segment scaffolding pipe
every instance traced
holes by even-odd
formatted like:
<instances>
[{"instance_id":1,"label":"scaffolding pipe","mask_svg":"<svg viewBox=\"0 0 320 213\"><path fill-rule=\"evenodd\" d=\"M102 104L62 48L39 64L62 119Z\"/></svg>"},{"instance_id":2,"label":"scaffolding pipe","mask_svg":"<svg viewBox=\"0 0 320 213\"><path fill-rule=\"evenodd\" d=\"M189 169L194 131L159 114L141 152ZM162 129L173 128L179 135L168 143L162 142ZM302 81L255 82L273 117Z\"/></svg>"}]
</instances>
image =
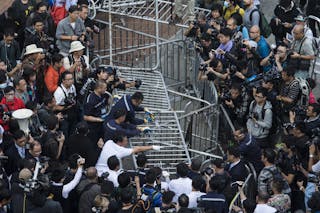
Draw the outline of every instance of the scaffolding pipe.
<instances>
[{"instance_id":1,"label":"scaffolding pipe","mask_svg":"<svg viewBox=\"0 0 320 213\"><path fill-rule=\"evenodd\" d=\"M108 4L109 8L109 40L110 46L109 55L110 55L109 59L110 61L110 65L113 66L112 55L112 18L111 11L112 7L111 9L112 2L111 4L112 0L109 0L109 6Z\"/></svg>"}]
</instances>

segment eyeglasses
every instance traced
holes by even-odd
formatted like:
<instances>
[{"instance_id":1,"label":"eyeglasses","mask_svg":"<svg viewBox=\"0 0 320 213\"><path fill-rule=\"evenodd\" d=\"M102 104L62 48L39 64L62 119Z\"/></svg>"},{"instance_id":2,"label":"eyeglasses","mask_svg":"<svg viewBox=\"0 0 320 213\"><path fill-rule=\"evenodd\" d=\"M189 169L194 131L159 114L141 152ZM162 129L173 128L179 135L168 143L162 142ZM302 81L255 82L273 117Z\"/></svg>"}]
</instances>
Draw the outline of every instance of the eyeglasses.
<instances>
[{"instance_id":1,"label":"eyeglasses","mask_svg":"<svg viewBox=\"0 0 320 213\"><path fill-rule=\"evenodd\" d=\"M67 81L73 80L73 78L67 78L69 79L64 79Z\"/></svg>"}]
</instances>

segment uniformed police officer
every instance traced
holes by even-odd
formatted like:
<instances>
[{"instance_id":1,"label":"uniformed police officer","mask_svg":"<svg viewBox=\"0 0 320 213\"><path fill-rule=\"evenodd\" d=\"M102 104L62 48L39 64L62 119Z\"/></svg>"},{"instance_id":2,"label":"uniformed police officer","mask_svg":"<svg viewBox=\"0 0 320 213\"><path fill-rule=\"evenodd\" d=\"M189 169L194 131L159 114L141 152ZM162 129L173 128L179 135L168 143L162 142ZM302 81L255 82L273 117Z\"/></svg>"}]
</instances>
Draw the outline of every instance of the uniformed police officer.
<instances>
[{"instance_id":1,"label":"uniformed police officer","mask_svg":"<svg viewBox=\"0 0 320 213\"><path fill-rule=\"evenodd\" d=\"M135 118L135 111L146 111L147 109L143 107L140 106L144 98L142 93L140 92L135 92L132 96L128 95L125 95L112 107L110 112L107 117L106 122L108 122L110 120L115 118L115 113L119 108L125 109L126 113L127 113L125 121L135 125L139 125L144 123L144 120L142 119Z\"/></svg>"},{"instance_id":2,"label":"uniformed police officer","mask_svg":"<svg viewBox=\"0 0 320 213\"><path fill-rule=\"evenodd\" d=\"M119 107L118 109L114 109L113 118L105 122L104 126L105 130L104 137L104 141L106 141L111 139L118 135L124 135L128 137L132 137L140 134L143 130L143 128L130 123L125 122L127 113L126 109L124 108Z\"/></svg>"},{"instance_id":3,"label":"uniformed police officer","mask_svg":"<svg viewBox=\"0 0 320 213\"><path fill-rule=\"evenodd\" d=\"M95 145L99 139L99 138L103 138L103 123L107 115L107 108L109 95L106 93L106 89L107 85L106 82L102 80L99 80L95 82L94 91L90 93L86 99L84 106L84 120L87 121L89 129L89 133L88 135L94 143Z\"/></svg>"}]
</instances>

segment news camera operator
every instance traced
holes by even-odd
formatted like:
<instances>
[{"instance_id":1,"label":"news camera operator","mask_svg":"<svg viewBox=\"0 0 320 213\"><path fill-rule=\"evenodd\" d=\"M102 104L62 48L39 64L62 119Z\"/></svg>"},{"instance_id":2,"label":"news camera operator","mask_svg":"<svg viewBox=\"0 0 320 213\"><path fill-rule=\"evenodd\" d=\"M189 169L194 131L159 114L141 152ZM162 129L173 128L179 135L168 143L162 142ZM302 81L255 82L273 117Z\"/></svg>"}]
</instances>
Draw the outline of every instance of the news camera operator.
<instances>
[{"instance_id":1,"label":"news camera operator","mask_svg":"<svg viewBox=\"0 0 320 213\"><path fill-rule=\"evenodd\" d=\"M316 103L312 104L309 104L304 112L303 108L302 110L301 108L300 112L292 111L289 112L290 123L293 124L297 121L303 121L305 125L306 129L305 127L306 134L310 137L315 136L319 136L320 132L320 105ZM299 115L296 116L297 113L303 113L302 117Z\"/></svg>"},{"instance_id":2,"label":"news camera operator","mask_svg":"<svg viewBox=\"0 0 320 213\"><path fill-rule=\"evenodd\" d=\"M231 87L230 92L223 94L220 98L228 113L231 119L232 120L241 124L245 124L245 121L248 110L248 100L249 98L247 93L245 89L243 89L241 85L237 84L232 84Z\"/></svg>"},{"instance_id":3,"label":"news camera operator","mask_svg":"<svg viewBox=\"0 0 320 213\"><path fill-rule=\"evenodd\" d=\"M212 39L210 35L206 33L201 34L200 43L196 44L195 48L200 57L200 61L208 62L212 58L210 54L212 54L212 51L214 48L215 47Z\"/></svg>"}]
</instances>

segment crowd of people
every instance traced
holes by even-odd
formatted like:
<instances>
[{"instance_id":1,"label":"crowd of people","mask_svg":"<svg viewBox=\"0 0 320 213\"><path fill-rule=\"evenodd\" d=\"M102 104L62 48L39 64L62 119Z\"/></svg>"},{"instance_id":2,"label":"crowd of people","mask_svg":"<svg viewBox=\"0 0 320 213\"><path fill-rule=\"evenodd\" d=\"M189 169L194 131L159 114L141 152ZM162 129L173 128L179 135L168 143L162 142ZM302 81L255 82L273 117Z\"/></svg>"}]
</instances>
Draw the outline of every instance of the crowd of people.
<instances>
[{"instance_id":1,"label":"crowd of people","mask_svg":"<svg viewBox=\"0 0 320 213\"><path fill-rule=\"evenodd\" d=\"M176 165L176 174L170 174L159 167L148 167L147 157L142 153L149 150L160 151L161 147L156 145L128 147L128 138L147 133L147 124L154 121L154 116L143 104L144 95L138 91L130 95L125 95L115 101L112 96L114 89L139 88L143 82L139 79L131 81L118 76L116 67L99 67L93 70L90 66L90 58L86 53L91 51L94 46L93 33L99 33L101 26L88 18L88 0L47 1L15 0L12 6L0 16L0 29L3 39L0 43L0 213L49 212L120 212L209 212L226 213L235 193L240 192L241 206L232 206L233 212L293 212L320 211L320 195L318 191L320 164L320 106L312 90L316 84L309 74L317 52L316 25L307 26L302 7L306 6L306 14L319 16L319 2L311 0L297 4L291 0L280 0L274 11L275 15L270 24L266 23L264 15L259 9L259 0L245 0L207 1L195 1L199 5L212 10L208 17L204 13L194 14L194 1L188 1L188 17L190 25L185 35L195 40L195 47L200 59L198 81L213 81L220 95L220 100L236 128L229 144L225 147L226 155L224 159L214 159L208 168L200 171L202 161L194 158L189 166L184 161ZM249 173L247 164L257 173L256 198L245 193L242 186ZM27 132L21 129L18 120L11 116L13 112L25 108L32 111ZM123 171L122 158L136 153L137 170ZM177 1L173 16L174 24L182 20L181 1ZM273 32L276 45L270 45L266 39ZM146 112L143 119L135 115L137 111Z\"/></svg>"}]
</instances>

